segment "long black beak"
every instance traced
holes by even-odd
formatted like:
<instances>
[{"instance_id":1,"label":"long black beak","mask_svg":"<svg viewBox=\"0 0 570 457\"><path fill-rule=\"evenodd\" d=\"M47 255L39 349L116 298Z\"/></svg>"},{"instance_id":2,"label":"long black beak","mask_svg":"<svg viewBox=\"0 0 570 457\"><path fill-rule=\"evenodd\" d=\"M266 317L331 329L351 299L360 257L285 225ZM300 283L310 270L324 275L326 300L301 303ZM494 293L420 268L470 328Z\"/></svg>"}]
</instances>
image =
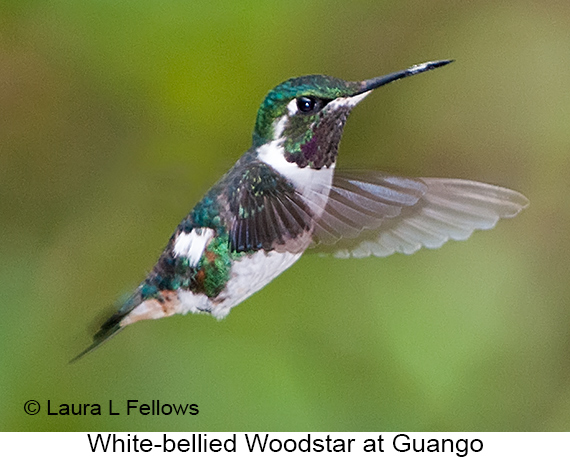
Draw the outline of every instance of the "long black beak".
<instances>
[{"instance_id":1,"label":"long black beak","mask_svg":"<svg viewBox=\"0 0 570 457\"><path fill-rule=\"evenodd\" d=\"M444 66L454 61L452 60L440 60L438 61L433 61L427 62L413 66L405 70L392 73L382 76L363 81L361 83L361 89L354 95L357 95L372 90L396 80L397 80L427 71Z\"/></svg>"}]
</instances>

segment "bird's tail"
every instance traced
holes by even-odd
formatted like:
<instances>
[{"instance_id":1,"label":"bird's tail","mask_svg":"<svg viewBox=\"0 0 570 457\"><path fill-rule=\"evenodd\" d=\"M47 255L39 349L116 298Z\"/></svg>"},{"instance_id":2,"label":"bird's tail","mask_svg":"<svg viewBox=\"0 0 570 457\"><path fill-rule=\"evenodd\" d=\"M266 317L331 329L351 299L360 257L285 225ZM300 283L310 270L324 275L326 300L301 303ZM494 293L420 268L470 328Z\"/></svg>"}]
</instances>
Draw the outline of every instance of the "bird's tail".
<instances>
[{"instance_id":1,"label":"bird's tail","mask_svg":"<svg viewBox=\"0 0 570 457\"><path fill-rule=\"evenodd\" d=\"M115 335L125 327L121 323L126 316L137 306L143 301L140 287L123 305L119 310L103 323L100 329L93 337L93 343L75 357L68 363L74 363L95 349Z\"/></svg>"},{"instance_id":2,"label":"bird's tail","mask_svg":"<svg viewBox=\"0 0 570 457\"><path fill-rule=\"evenodd\" d=\"M107 327L103 328L97 332L93 338L93 343L75 357L71 359L69 363L73 363L77 361L86 355L94 350L117 333L125 327L121 327L120 323Z\"/></svg>"}]
</instances>

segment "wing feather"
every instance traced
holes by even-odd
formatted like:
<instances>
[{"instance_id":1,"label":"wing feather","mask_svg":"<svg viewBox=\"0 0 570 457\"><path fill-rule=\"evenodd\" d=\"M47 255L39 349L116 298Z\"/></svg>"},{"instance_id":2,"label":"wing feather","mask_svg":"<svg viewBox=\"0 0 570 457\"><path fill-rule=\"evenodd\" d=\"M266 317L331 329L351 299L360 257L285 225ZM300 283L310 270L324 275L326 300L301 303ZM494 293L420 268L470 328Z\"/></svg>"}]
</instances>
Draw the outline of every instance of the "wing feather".
<instances>
[{"instance_id":1,"label":"wing feather","mask_svg":"<svg viewBox=\"0 0 570 457\"><path fill-rule=\"evenodd\" d=\"M312 212L302 196L286 178L278 174L267 165L260 162L251 162L247 169L239 174L232 183L227 198L232 216L232 220L229 228L230 248L237 252L253 252L263 249L268 250L277 249L283 251L299 252L307 247L308 234L312 231L314 224L314 218Z\"/></svg>"},{"instance_id":2,"label":"wing feather","mask_svg":"<svg viewBox=\"0 0 570 457\"><path fill-rule=\"evenodd\" d=\"M423 247L438 248L449 240L465 240L475 231L493 228L499 219L513 217L529 204L527 198L516 191L488 184L466 180L439 178L403 178L367 171L363 172L336 173L329 199L321 217L317 220L313 239L317 252L330 253L338 257L364 257L372 255L382 257L398 252L410 254Z\"/></svg>"}]
</instances>

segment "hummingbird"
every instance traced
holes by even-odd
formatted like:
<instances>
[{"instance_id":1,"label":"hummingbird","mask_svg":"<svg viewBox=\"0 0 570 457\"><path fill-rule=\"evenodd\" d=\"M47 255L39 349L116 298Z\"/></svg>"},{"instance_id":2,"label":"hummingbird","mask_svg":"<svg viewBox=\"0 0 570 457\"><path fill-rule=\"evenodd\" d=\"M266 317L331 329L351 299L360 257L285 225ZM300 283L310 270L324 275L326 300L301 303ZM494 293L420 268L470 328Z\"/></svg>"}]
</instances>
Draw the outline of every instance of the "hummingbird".
<instances>
[{"instance_id":1,"label":"hummingbird","mask_svg":"<svg viewBox=\"0 0 570 457\"><path fill-rule=\"evenodd\" d=\"M490 229L502 218L514 217L529 201L519 192L497 186L468 180L441 178L407 178L370 170L360 171L336 170L337 154L345 123L351 110L374 90L391 82L447 65L453 60L440 60L419 64L404 70L362 81L351 82L325 75L314 75L292 78L278 85L267 94L257 114L251 147L205 195L177 227L152 270L126 301L101 327L94 337L91 345L71 361L76 361L128 326L138 321L191 313L207 313L218 319L224 318L231 309L262 288L291 266L310 248L342 258L375 256L382 257L398 252L410 254L423 247L438 248L449 240L465 240L477 229Z\"/></svg>"}]
</instances>

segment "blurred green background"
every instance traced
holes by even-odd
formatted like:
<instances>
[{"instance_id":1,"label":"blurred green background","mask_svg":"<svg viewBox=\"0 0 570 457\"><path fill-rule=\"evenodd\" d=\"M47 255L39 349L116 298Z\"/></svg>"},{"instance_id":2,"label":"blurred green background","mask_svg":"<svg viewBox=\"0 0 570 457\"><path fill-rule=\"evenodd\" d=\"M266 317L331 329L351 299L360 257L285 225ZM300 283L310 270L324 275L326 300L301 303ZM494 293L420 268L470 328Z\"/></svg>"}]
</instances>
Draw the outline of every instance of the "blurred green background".
<instances>
[{"instance_id":1,"label":"blurred green background","mask_svg":"<svg viewBox=\"0 0 570 457\"><path fill-rule=\"evenodd\" d=\"M570 206L568 202L570 159L570 5L567 1L343 1L291 0L286 2L157 0L2 1L0 5L0 416L0 431L106 430L237 431L562 430L570 429ZM112 310L112 304L139 283L152 266L175 227L213 182L249 147L256 110L269 89L292 76L319 72L353 80L373 77L428 60L456 58L454 65L382 88L360 105L350 117L341 146L339 167L370 167L410 176L437 176L473 179L511 187L528 195L532 205L515 219L501 222L492 232L477 232L468 242L450 242L441 249L380 259L340 260L307 255L274 282L232 311L225 321L192 315L136 324L73 366L67 362L90 342L96 323ZM198 416L125 416L125 399L199 404ZM58 403L116 403L123 416L47 416L47 400ZM44 409L36 416L26 416L22 407L28 399L38 400Z\"/></svg>"}]
</instances>

